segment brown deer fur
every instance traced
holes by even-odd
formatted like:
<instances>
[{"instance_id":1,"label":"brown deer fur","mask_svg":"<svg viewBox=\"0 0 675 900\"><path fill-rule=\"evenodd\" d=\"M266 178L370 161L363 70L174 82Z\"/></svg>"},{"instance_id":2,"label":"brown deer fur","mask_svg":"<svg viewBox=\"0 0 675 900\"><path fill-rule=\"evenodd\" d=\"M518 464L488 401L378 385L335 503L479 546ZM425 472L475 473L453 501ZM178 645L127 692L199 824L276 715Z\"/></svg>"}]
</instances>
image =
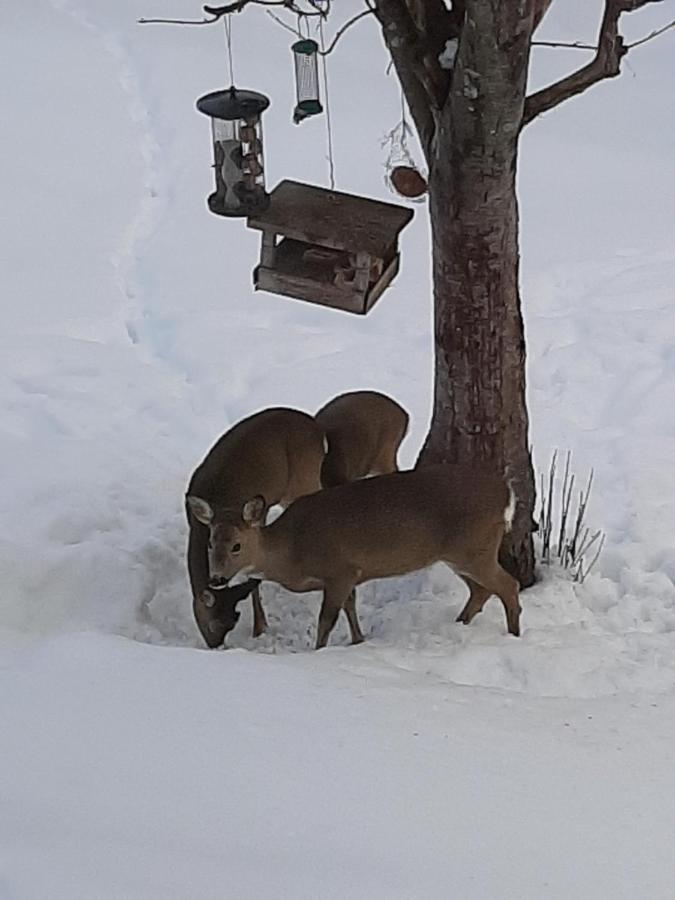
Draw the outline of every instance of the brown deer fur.
<instances>
[{"instance_id":1,"label":"brown deer fur","mask_svg":"<svg viewBox=\"0 0 675 900\"><path fill-rule=\"evenodd\" d=\"M498 564L499 546L513 516L516 501L504 479L481 467L442 465L380 476L329 489L297 500L273 523L264 527L264 498L254 497L242 507L241 524L224 527L220 542L221 551L212 568L235 584L252 576L278 582L292 591L324 590L324 597L319 619L317 648L324 647L341 608L346 609L354 643L362 640L354 603L354 587L369 580L406 574L443 560L470 586L470 598L458 618L467 624L483 607L490 594L496 593L503 603L509 632L518 636L520 611L517 582Z\"/></svg>"},{"instance_id":2,"label":"brown deer fur","mask_svg":"<svg viewBox=\"0 0 675 900\"><path fill-rule=\"evenodd\" d=\"M239 616L235 605L253 590L254 633L262 633L266 624L257 586L254 582L234 588L212 589L209 562L210 525L200 520L195 499L205 501L211 509L214 521L241 523L242 504L253 495L263 494L267 505L287 505L300 496L320 489L320 470L325 454L324 434L311 415L293 409L270 408L242 420L220 438L191 477L187 491L186 506L189 528L187 560L196 622L208 646L217 647L222 643L227 632L233 628Z\"/></svg>"},{"instance_id":3,"label":"brown deer fur","mask_svg":"<svg viewBox=\"0 0 675 900\"><path fill-rule=\"evenodd\" d=\"M321 474L322 486L328 487L344 484L370 475L391 473L397 471L397 451L408 429L409 415L399 404L385 395L372 391L359 391L342 394L331 401L316 413L315 418L326 434L328 447Z\"/></svg>"},{"instance_id":4,"label":"brown deer fur","mask_svg":"<svg viewBox=\"0 0 675 900\"><path fill-rule=\"evenodd\" d=\"M395 401L383 394L372 391L357 391L338 396L323 407L314 418L292 409L270 409L256 414L237 424L216 443L193 475L188 488L187 512L190 529L188 545L188 567L192 589L195 618L206 643L211 647L219 646L238 619L237 604L253 591L254 635L262 634L267 625L257 581L219 589L210 582L208 542L217 542L221 524L241 523L241 512L244 502L256 494L263 495L266 509L274 505L286 506L299 496L318 490L319 483L333 485L378 473L397 471L397 452L408 426L408 415Z\"/></svg>"}]
</instances>

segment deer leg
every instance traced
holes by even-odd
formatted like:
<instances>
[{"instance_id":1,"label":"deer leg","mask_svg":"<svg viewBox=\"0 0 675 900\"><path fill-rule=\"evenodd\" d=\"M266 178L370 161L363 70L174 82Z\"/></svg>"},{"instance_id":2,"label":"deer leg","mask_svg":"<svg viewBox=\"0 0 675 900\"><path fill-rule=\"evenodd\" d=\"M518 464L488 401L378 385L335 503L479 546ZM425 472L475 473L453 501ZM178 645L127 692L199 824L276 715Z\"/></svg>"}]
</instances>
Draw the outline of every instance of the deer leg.
<instances>
[{"instance_id":1,"label":"deer leg","mask_svg":"<svg viewBox=\"0 0 675 900\"><path fill-rule=\"evenodd\" d=\"M519 601L519 585L516 579L509 574L500 566L498 566L495 581L494 591L499 596L504 608L509 633L515 636L520 636L520 621L521 607Z\"/></svg>"},{"instance_id":2,"label":"deer leg","mask_svg":"<svg viewBox=\"0 0 675 900\"><path fill-rule=\"evenodd\" d=\"M456 621L468 625L476 615L482 612L484 606L491 593L490 591L467 576L461 575L462 580L464 580L470 590L470 595L464 607L457 617Z\"/></svg>"},{"instance_id":3,"label":"deer leg","mask_svg":"<svg viewBox=\"0 0 675 900\"><path fill-rule=\"evenodd\" d=\"M344 606L354 588L354 581L347 582L341 581L325 583L322 605L319 616L316 649L320 649L326 646L329 636L335 625L340 611Z\"/></svg>"},{"instance_id":4,"label":"deer leg","mask_svg":"<svg viewBox=\"0 0 675 900\"><path fill-rule=\"evenodd\" d=\"M216 617L213 608L216 602L214 595L208 588L209 584L208 552L207 548L208 540L208 528L196 521L189 510L186 510L189 526L187 557L188 572L193 599L193 614L199 630L206 644L211 648L218 647L224 641L225 630L213 625L213 621Z\"/></svg>"},{"instance_id":5,"label":"deer leg","mask_svg":"<svg viewBox=\"0 0 675 900\"><path fill-rule=\"evenodd\" d=\"M489 569L484 570L480 566L472 571L470 577L488 591L488 595L494 593L499 597L503 605L506 617L508 632L515 636L520 636L520 627L519 623L521 610L519 599L519 586L517 580L510 575L495 561Z\"/></svg>"},{"instance_id":6,"label":"deer leg","mask_svg":"<svg viewBox=\"0 0 675 900\"><path fill-rule=\"evenodd\" d=\"M355 588L344 603L343 608L347 618L351 635L352 645L363 643L364 637L358 619L356 609L356 605Z\"/></svg>"},{"instance_id":7,"label":"deer leg","mask_svg":"<svg viewBox=\"0 0 675 900\"><path fill-rule=\"evenodd\" d=\"M251 595L254 621L253 622L253 636L258 637L266 632L268 625L263 607L261 602L259 582L256 584Z\"/></svg>"}]
</instances>

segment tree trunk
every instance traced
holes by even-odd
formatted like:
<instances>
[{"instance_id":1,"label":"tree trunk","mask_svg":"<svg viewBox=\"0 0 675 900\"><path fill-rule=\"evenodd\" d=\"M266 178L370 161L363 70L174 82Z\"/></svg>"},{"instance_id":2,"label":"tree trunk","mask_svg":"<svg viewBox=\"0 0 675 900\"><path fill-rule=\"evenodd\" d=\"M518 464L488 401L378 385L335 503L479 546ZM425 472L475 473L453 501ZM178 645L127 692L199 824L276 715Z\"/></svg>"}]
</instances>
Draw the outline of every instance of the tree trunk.
<instances>
[{"instance_id":1,"label":"tree trunk","mask_svg":"<svg viewBox=\"0 0 675 900\"><path fill-rule=\"evenodd\" d=\"M528 443L528 417L525 399L525 344L518 286L519 265L518 212L515 184L518 138L523 112L532 17L522 13L522 5L498 0L466 0L467 11L447 102L438 116L430 157L430 207L435 307L435 375L433 416L430 430L418 463L488 459L507 471L518 500L513 529L502 548L502 562L524 587L534 583L532 532L535 492L534 477Z\"/></svg>"}]
</instances>

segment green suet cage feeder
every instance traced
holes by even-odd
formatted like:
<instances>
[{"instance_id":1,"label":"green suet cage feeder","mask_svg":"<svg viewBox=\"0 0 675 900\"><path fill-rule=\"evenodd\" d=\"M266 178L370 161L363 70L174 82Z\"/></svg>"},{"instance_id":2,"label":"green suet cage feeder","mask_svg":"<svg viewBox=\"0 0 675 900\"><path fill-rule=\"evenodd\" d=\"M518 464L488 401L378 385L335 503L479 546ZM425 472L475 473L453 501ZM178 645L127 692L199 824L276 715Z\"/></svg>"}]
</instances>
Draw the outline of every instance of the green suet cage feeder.
<instances>
[{"instance_id":1,"label":"green suet cage feeder","mask_svg":"<svg viewBox=\"0 0 675 900\"><path fill-rule=\"evenodd\" d=\"M303 39L294 43L291 48L294 55L297 99L293 117L293 121L297 124L307 118L323 112L319 94L318 51L318 43L311 39Z\"/></svg>"},{"instance_id":2,"label":"green suet cage feeder","mask_svg":"<svg viewBox=\"0 0 675 900\"><path fill-rule=\"evenodd\" d=\"M261 114L269 105L269 99L259 92L230 88L205 94L196 103L198 110L211 118L213 144L215 183L216 189L208 198L208 208L215 214L228 217L247 216L263 212L270 203L265 188Z\"/></svg>"}]
</instances>

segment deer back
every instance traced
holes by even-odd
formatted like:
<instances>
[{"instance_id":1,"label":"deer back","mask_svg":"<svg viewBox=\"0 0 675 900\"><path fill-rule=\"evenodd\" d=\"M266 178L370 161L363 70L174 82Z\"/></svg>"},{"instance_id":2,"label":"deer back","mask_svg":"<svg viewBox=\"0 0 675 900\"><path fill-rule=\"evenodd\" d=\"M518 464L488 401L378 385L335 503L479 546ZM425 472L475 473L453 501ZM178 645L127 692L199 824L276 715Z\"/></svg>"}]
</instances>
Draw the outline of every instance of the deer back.
<instances>
[{"instance_id":1,"label":"deer back","mask_svg":"<svg viewBox=\"0 0 675 900\"><path fill-rule=\"evenodd\" d=\"M408 429L409 417L406 411L390 397L376 391L357 391L339 395L318 411L315 417L327 436L328 449L322 470L322 484L326 487L350 482L372 474L381 474L397 471L397 451Z\"/></svg>"}]
</instances>

